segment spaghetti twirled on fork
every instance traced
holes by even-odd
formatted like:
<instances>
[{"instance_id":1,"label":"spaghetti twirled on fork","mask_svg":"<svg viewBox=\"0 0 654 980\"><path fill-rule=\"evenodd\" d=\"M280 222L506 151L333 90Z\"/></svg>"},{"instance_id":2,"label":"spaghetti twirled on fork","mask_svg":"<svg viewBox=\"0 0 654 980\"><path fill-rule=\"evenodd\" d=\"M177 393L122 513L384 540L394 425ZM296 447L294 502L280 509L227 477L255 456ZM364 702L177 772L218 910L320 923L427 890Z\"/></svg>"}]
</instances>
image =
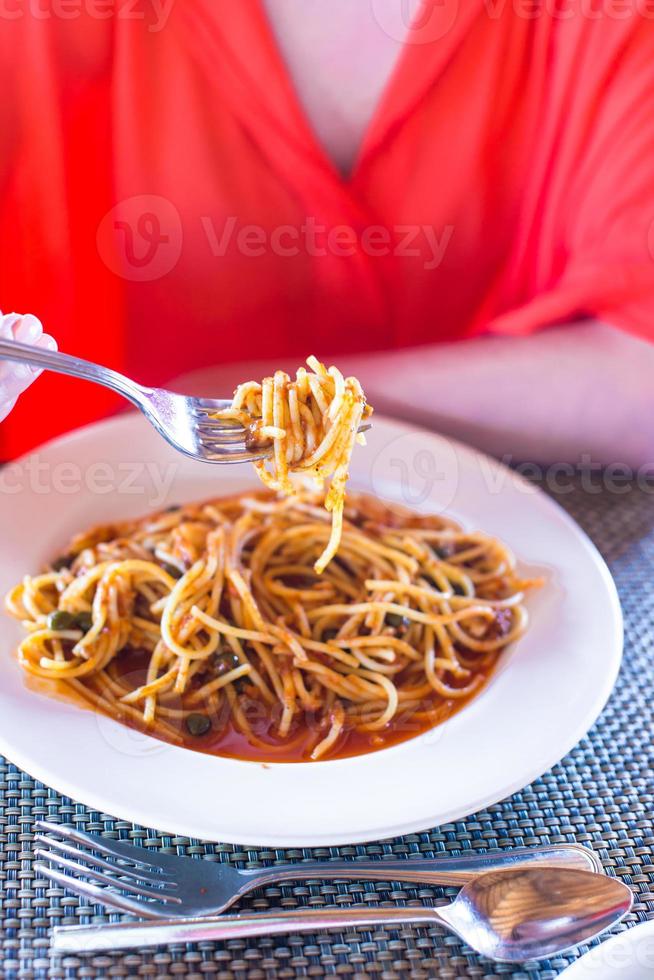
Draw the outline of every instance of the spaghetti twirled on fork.
<instances>
[{"instance_id":1,"label":"spaghetti twirled on fork","mask_svg":"<svg viewBox=\"0 0 654 980\"><path fill-rule=\"evenodd\" d=\"M7 596L8 611L24 622L27 633L19 648L19 661L31 675L58 681L104 713L165 739L216 753L263 760L321 759L375 749L426 730L450 715L482 686L504 648L522 633L527 622L522 593L531 583L519 580L510 551L499 541L483 534L464 531L449 519L417 515L361 495L349 495L338 555L319 576L314 568L333 534L317 491L286 498L265 491L178 508L142 519L98 527L74 539L68 552L41 575L28 576Z\"/></svg>"},{"instance_id":2,"label":"spaghetti twirled on fork","mask_svg":"<svg viewBox=\"0 0 654 980\"><path fill-rule=\"evenodd\" d=\"M355 441L364 442L364 437L358 431L362 419L372 413L357 378L345 378L336 367L327 368L313 356L307 359L308 370L299 368L294 381L282 370L258 383L253 381L238 385L231 407L216 414L215 418L232 419L239 422L247 429L246 448L253 450L272 448L270 460L258 460L254 465L262 482L271 489L288 495L295 491L288 475L293 472L308 474L320 487L326 479L332 480L325 499L325 508L332 513L332 532L323 552L316 560L315 571L322 572L337 552L340 539L349 462Z\"/></svg>"}]
</instances>

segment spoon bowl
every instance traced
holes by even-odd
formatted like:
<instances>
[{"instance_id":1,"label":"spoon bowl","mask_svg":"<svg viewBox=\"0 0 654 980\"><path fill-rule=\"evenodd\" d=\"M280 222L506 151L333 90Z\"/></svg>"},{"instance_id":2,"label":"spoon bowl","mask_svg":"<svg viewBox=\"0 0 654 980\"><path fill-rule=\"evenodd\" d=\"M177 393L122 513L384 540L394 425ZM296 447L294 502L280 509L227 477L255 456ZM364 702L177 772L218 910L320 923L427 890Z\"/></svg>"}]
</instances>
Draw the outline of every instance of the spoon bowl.
<instances>
[{"instance_id":1,"label":"spoon bowl","mask_svg":"<svg viewBox=\"0 0 654 980\"><path fill-rule=\"evenodd\" d=\"M633 901L632 891L618 879L583 871L549 868L492 872L482 875L468 883L449 906L437 910L440 918L475 950L497 961L516 962L553 955L585 942L619 922L630 909Z\"/></svg>"}]
</instances>

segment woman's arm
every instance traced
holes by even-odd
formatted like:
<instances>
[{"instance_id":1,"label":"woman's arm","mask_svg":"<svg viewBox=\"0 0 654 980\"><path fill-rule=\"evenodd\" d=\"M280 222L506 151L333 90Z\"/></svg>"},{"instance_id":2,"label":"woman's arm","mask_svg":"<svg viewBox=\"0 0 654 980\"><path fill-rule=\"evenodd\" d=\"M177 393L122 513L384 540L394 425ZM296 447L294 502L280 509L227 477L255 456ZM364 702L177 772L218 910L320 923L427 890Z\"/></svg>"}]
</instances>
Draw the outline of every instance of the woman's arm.
<instances>
[{"instance_id":1,"label":"woman's arm","mask_svg":"<svg viewBox=\"0 0 654 980\"><path fill-rule=\"evenodd\" d=\"M634 467L654 462L654 346L605 325L588 321L552 328L528 337L484 337L455 343L358 356L330 356L329 352L306 350L360 378L368 398L377 411L408 420L463 440L507 461L625 463ZM297 363L246 362L186 375L179 383L185 392L228 397L239 382L263 377L279 366L294 374Z\"/></svg>"},{"instance_id":2,"label":"woman's arm","mask_svg":"<svg viewBox=\"0 0 654 980\"><path fill-rule=\"evenodd\" d=\"M654 462L654 346L601 323L590 321L553 328L525 337L483 337L462 342L351 359L344 366L359 378L376 410L419 423L470 443L494 455L519 460L625 463L635 467Z\"/></svg>"}]
</instances>

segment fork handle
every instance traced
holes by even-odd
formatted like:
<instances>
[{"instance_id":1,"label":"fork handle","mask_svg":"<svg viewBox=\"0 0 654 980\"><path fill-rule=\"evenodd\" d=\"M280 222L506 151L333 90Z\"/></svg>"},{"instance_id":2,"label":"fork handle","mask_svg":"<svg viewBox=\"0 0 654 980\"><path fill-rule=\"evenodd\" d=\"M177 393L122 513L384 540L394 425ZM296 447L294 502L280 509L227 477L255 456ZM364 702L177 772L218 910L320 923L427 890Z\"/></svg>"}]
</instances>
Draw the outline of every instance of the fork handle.
<instances>
[{"instance_id":1,"label":"fork handle","mask_svg":"<svg viewBox=\"0 0 654 980\"><path fill-rule=\"evenodd\" d=\"M602 873L602 866L595 853L577 844L565 844L513 849L480 854L474 853L431 859L400 860L299 862L292 865L278 865L266 868L239 871L245 880L239 893L243 894L260 885L300 879L395 880L445 886L460 886L482 873L520 867L549 866Z\"/></svg>"},{"instance_id":2,"label":"fork handle","mask_svg":"<svg viewBox=\"0 0 654 980\"><path fill-rule=\"evenodd\" d=\"M439 924L452 930L449 923L440 915L438 910L421 907L390 907L373 909L304 909L296 911L164 920L145 922L125 922L117 924L54 927L52 937L51 951L56 955L71 952L81 953L210 940L222 940L279 934L310 932L325 929L418 923L425 925Z\"/></svg>"},{"instance_id":3,"label":"fork handle","mask_svg":"<svg viewBox=\"0 0 654 980\"><path fill-rule=\"evenodd\" d=\"M0 338L0 359L15 361L28 364L39 369L48 370L97 383L113 390L140 407L143 397L149 390L121 374L113 370L86 360L70 355Z\"/></svg>"}]
</instances>

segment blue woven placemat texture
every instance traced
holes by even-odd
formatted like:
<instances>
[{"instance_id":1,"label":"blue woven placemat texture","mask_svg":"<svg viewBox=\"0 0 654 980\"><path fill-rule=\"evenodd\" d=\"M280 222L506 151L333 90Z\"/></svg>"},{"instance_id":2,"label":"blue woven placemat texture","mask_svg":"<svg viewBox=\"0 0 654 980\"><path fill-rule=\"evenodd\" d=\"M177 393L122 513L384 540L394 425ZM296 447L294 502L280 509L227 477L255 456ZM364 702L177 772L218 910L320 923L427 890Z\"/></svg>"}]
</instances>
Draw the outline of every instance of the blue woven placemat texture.
<instances>
[{"instance_id":1,"label":"blue woven placemat texture","mask_svg":"<svg viewBox=\"0 0 654 980\"><path fill-rule=\"evenodd\" d=\"M7 980L34 978L175 977L218 980L269 980L335 976L381 980L512 977L516 980L552 980L586 948L552 960L515 967L495 964L478 956L456 938L436 929L403 928L232 941L120 954L50 959L48 934L52 925L103 921L101 912L39 878L33 870L33 822L42 817L165 852L199 856L240 866L312 858L421 854L429 858L445 852L577 841L597 851L607 872L629 883L636 895L633 910L616 931L625 929L654 915L654 776L654 726L652 689L654 685L654 484L638 481L614 491L578 477L572 488L556 497L587 531L607 560L618 587L625 617L625 654L620 677L609 703L593 729L563 761L519 793L464 820L401 838L351 847L279 850L246 848L168 836L92 810L55 792L0 758L0 975ZM245 898L239 908L255 910L379 903L442 903L455 893L451 890L366 881L344 884L310 882L268 887Z\"/></svg>"}]
</instances>

